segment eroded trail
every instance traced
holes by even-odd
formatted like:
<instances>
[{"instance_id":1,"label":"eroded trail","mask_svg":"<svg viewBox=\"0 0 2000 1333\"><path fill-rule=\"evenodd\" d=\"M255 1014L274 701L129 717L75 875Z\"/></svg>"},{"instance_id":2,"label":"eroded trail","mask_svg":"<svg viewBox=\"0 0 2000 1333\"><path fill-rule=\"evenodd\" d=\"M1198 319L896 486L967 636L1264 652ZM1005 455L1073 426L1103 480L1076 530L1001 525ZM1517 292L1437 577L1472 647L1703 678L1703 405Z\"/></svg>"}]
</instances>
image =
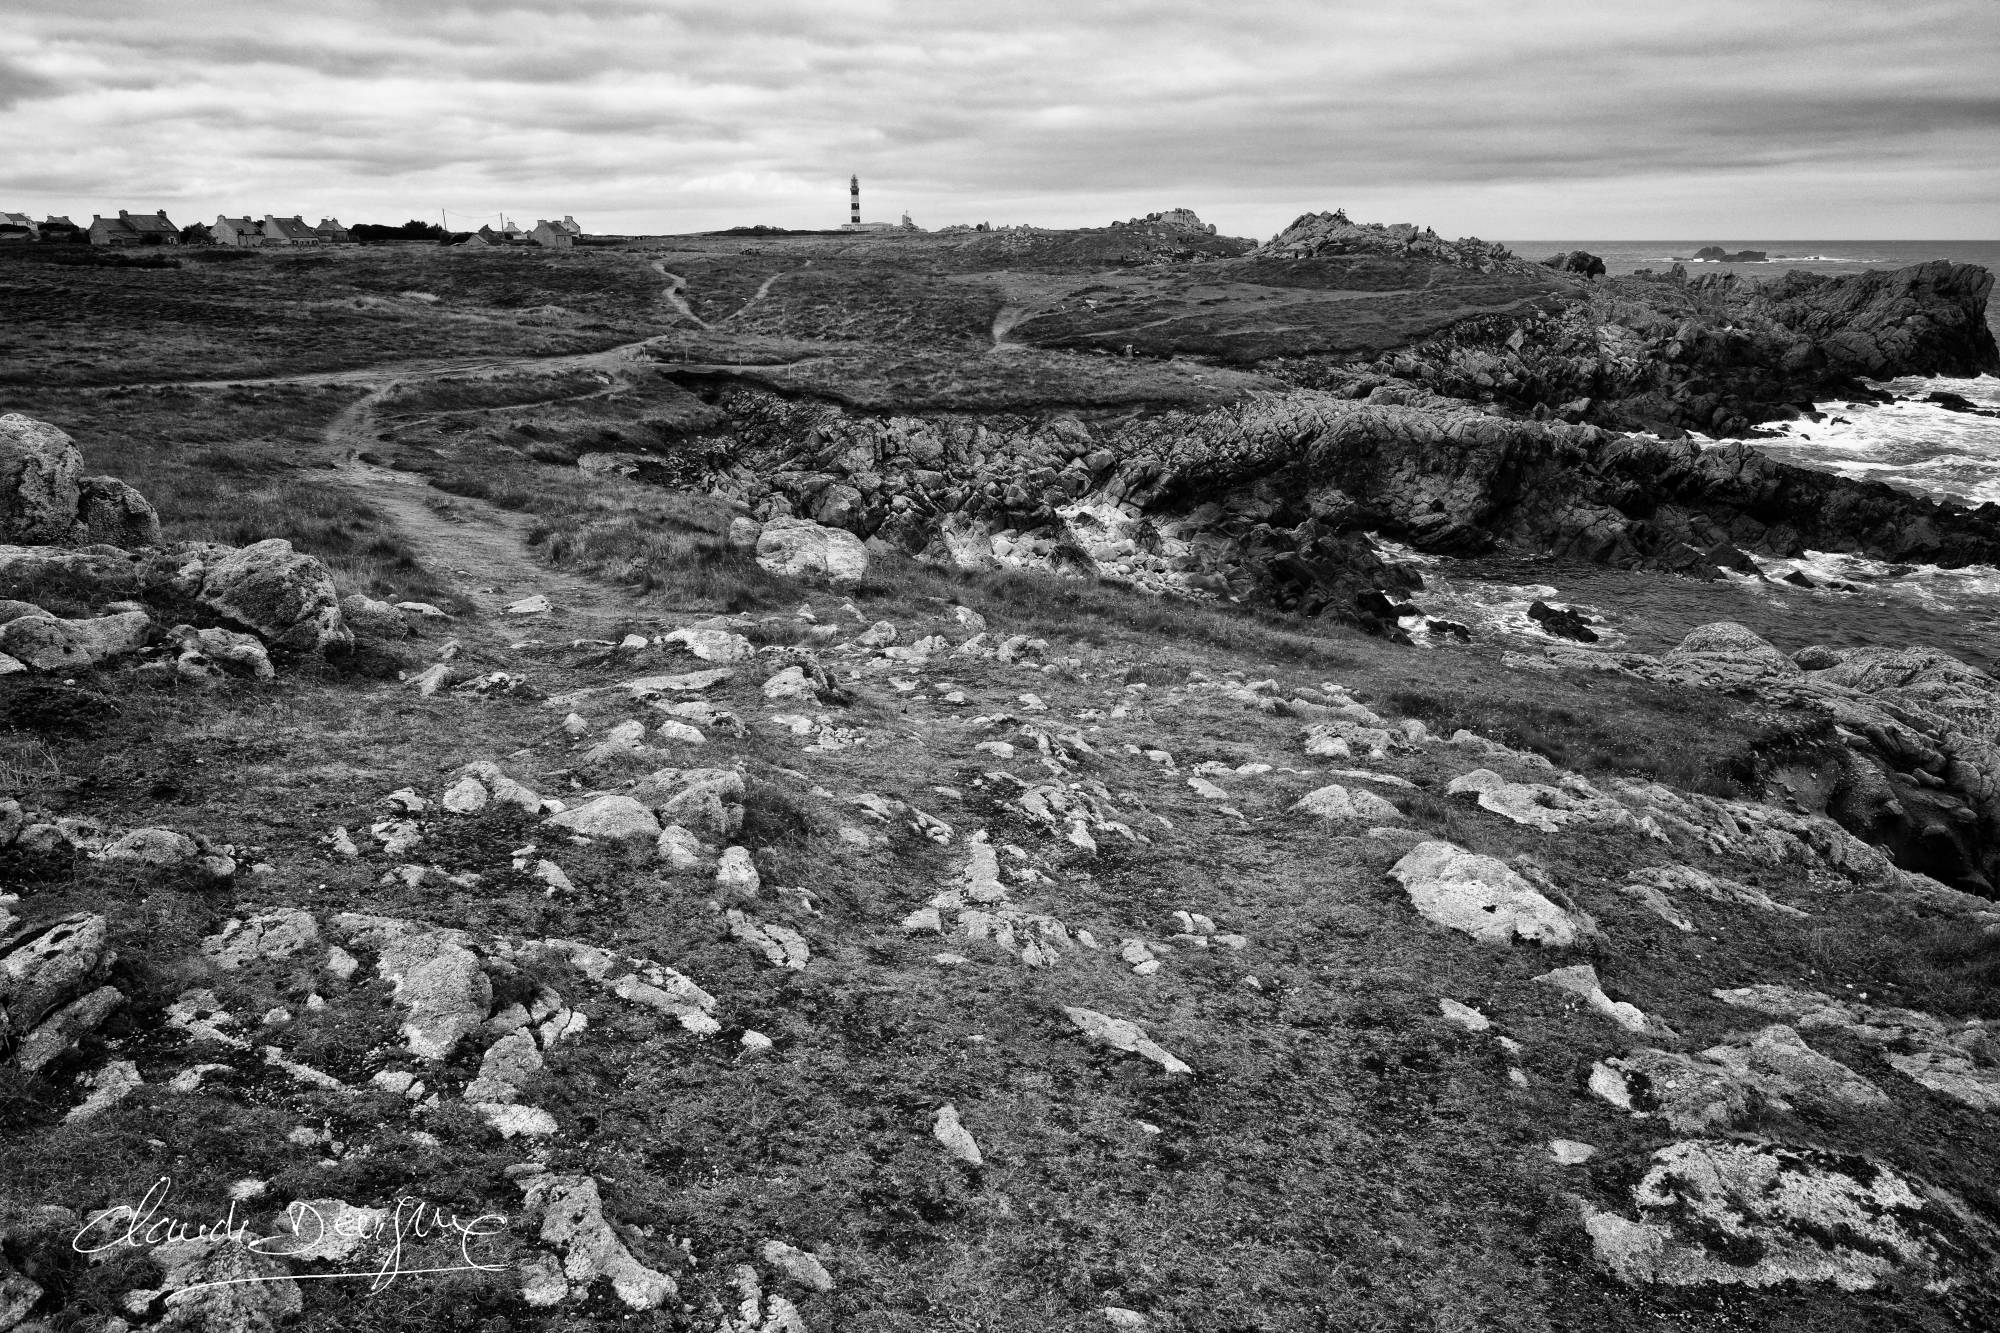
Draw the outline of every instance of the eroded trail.
<instances>
[{"instance_id":1,"label":"eroded trail","mask_svg":"<svg viewBox=\"0 0 2000 1333\"><path fill-rule=\"evenodd\" d=\"M667 270L661 261L653 261L650 266L668 281L661 297L680 314L699 327L708 328L708 323L695 315L682 294L688 285L685 277Z\"/></svg>"},{"instance_id":2,"label":"eroded trail","mask_svg":"<svg viewBox=\"0 0 2000 1333\"><path fill-rule=\"evenodd\" d=\"M478 499L448 494L430 487L424 477L370 463L361 457L374 442L374 409L386 392L384 387L348 406L328 427L324 438L334 451L335 477L388 519L424 566L459 581L463 597L486 616L504 616L507 605L539 593L551 599L566 630L589 633L632 613L630 596L618 588L550 566L528 542L534 520Z\"/></svg>"}]
</instances>

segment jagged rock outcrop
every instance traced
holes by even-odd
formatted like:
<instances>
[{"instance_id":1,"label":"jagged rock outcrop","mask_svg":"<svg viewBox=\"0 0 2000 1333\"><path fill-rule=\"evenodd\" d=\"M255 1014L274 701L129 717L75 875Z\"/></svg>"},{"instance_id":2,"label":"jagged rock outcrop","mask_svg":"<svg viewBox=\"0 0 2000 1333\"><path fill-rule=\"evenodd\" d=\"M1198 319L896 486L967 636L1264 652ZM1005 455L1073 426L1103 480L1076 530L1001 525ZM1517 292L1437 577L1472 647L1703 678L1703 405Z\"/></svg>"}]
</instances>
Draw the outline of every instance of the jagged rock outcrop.
<instances>
[{"instance_id":1,"label":"jagged rock outcrop","mask_svg":"<svg viewBox=\"0 0 2000 1333\"><path fill-rule=\"evenodd\" d=\"M1252 256L1303 259L1332 255L1367 254L1422 257L1483 273L1527 267L1504 246L1471 237L1448 241L1430 229L1409 223L1360 225L1349 220L1343 209L1329 213L1305 214L1284 228Z\"/></svg>"},{"instance_id":2,"label":"jagged rock outcrop","mask_svg":"<svg viewBox=\"0 0 2000 1333\"><path fill-rule=\"evenodd\" d=\"M1699 627L1664 656L1563 647L1547 649L1547 661L1593 670L1611 669L1662 682L1750 694L1821 719L1818 729L1760 747L1758 781L1800 809L1826 813L1852 834L1890 853L1897 865L1974 893L1992 895L2000 881L2000 681L1941 651L1927 648L1807 648L1789 658L1741 624L1721 622Z\"/></svg>"},{"instance_id":3,"label":"jagged rock outcrop","mask_svg":"<svg viewBox=\"0 0 2000 1333\"><path fill-rule=\"evenodd\" d=\"M1994 277L1985 268L1939 260L1892 271L1833 276L1794 271L1767 285L1741 284L1732 273L1688 280L1682 272L1608 279L1554 307L1467 320L1419 345L1378 359L1375 369L1449 396L1621 429L1743 435L1759 421L1796 415L1800 407L1831 396L1872 396L1860 378L2000 373L2000 353L1985 317Z\"/></svg>"},{"instance_id":4,"label":"jagged rock outcrop","mask_svg":"<svg viewBox=\"0 0 2000 1333\"><path fill-rule=\"evenodd\" d=\"M742 389L721 396L742 451L715 488L764 514L804 509L905 549L968 564L1026 564L1120 579L1163 591L1207 592L1305 610L1348 609L1356 591L1420 588L1421 579L1385 565L1360 534L1379 531L1428 552L1470 555L1509 545L1605 563L1713 576L1717 568L1752 569L1746 549L1793 556L1809 548L1947 565L2000 561L2000 508L1932 504L1886 487L1781 464L1742 444L1718 448L1615 434L1593 426L1511 420L1462 404L1379 391L1366 402L1312 390L1258 396L1227 407L1100 420L1066 413L1004 418L949 414L877 417Z\"/></svg>"}]
</instances>

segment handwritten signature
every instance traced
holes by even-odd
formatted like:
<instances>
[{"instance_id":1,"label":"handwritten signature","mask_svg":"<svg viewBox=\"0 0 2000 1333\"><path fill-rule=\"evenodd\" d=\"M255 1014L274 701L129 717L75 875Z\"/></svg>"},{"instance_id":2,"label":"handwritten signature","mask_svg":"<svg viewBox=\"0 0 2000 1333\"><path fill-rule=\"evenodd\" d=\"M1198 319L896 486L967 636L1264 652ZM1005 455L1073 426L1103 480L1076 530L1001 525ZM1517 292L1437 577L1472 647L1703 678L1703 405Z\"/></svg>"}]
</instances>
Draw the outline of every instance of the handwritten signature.
<instances>
[{"instance_id":1,"label":"handwritten signature","mask_svg":"<svg viewBox=\"0 0 2000 1333\"><path fill-rule=\"evenodd\" d=\"M368 1243L385 1242L388 1250L376 1268L341 1272L261 1275L195 1283L179 1290L306 1279L371 1278L370 1293L381 1291L403 1276L467 1271L504 1272L508 1265L480 1263L469 1252L476 1240L506 1231L506 1217L491 1212L467 1218L406 1195L396 1200L393 1209L344 1206L328 1215L315 1202L295 1201L283 1214L285 1229L264 1236L253 1233L248 1219L238 1219L239 1200L232 1200L226 1213L210 1221L196 1223L165 1213L164 1207L174 1182L162 1176L136 1205L121 1205L91 1214L71 1239L72 1250L88 1255L120 1248L146 1248L178 1242L213 1239L239 1246L250 1253L268 1257L307 1259L342 1257ZM462 1263L431 1267L404 1268L405 1243L455 1236Z\"/></svg>"}]
</instances>

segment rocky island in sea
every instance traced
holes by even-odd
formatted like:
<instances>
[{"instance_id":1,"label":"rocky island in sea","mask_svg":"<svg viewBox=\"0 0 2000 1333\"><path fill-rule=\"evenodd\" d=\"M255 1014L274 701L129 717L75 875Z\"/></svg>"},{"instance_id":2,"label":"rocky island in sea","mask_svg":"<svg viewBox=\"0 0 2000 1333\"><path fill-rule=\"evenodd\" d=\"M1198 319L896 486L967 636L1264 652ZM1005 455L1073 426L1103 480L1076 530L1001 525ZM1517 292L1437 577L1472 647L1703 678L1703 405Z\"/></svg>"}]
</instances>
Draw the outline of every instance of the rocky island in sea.
<instances>
[{"instance_id":1,"label":"rocky island in sea","mask_svg":"<svg viewBox=\"0 0 2000 1333\"><path fill-rule=\"evenodd\" d=\"M1611 275L1586 251L1533 261L1481 240L1309 213L1266 242L1227 237L1181 208L1109 226L656 236L572 249L374 248L148 262L9 260L10 353L0 397L0 1328L657 1327L735 1333L874 1328L1982 1327L1999 1307L2000 682L1990 606L1900 600L1825 568L1985 572L2000 564L2000 512L1779 461L1766 433L1895 396L1885 382L1999 373L1985 269L1942 261L1851 276ZM255 1225L118 1242L144 1210ZM391 1262L420 1295L393 1309L338 1279ZM465 1222L406 1236L402 1198Z\"/></svg>"}]
</instances>

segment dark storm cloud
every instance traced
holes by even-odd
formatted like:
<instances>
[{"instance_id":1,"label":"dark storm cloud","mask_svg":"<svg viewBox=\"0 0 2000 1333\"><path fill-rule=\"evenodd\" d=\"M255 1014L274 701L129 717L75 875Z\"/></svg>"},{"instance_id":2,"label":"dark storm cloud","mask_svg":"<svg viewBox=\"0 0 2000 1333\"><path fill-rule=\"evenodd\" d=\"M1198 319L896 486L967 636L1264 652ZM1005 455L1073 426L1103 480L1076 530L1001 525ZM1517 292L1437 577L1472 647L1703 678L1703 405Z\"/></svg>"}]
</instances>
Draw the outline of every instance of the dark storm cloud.
<instances>
[{"instance_id":1,"label":"dark storm cloud","mask_svg":"<svg viewBox=\"0 0 2000 1333\"><path fill-rule=\"evenodd\" d=\"M1355 200L1457 213L1496 232L1617 225L1646 201L1667 201L1689 221L1749 205L1827 227L1832 206L1856 226L1959 231L2000 214L2000 191L1989 165L2000 114L2000 7L1989 0L1768 0L1754 7L1714 0L1611 6L1578 0L1421 0L1407 4L1185 0L927 0L522 0L414 6L390 0L332 0L280 10L245 0L185 0L169 11L124 0L16 0L0 43L0 131L17 150L0 163L0 195L43 192L42 181L94 180L88 196L106 207L140 181L177 180L192 212L255 207L253 196L309 197L325 209L406 211L424 199L477 213L508 209L600 213L603 227L667 229L753 220L811 225L839 212L846 173L860 171L873 216L906 206L930 219L1101 222L1124 212L1185 202L1266 232L1297 211Z\"/></svg>"},{"instance_id":2,"label":"dark storm cloud","mask_svg":"<svg viewBox=\"0 0 2000 1333\"><path fill-rule=\"evenodd\" d=\"M7 109L24 100L47 97L60 90L60 85L4 58L0 58L0 110Z\"/></svg>"}]
</instances>

